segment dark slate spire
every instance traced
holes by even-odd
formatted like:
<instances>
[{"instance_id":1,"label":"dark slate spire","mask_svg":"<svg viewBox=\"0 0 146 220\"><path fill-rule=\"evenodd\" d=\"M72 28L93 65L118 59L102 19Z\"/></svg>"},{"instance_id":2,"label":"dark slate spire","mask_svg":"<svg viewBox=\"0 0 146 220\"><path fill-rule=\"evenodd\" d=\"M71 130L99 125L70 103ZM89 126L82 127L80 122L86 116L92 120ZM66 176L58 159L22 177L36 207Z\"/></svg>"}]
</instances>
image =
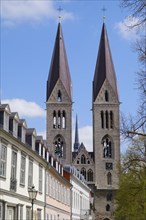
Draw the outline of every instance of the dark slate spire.
<instances>
[{"instance_id":1,"label":"dark slate spire","mask_svg":"<svg viewBox=\"0 0 146 220\"><path fill-rule=\"evenodd\" d=\"M76 116L76 121L75 134L75 138L74 147L74 151L78 151L80 145L79 140L78 128L78 124L77 115Z\"/></svg>"},{"instance_id":2,"label":"dark slate spire","mask_svg":"<svg viewBox=\"0 0 146 220\"><path fill-rule=\"evenodd\" d=\"M98 54L95 71L93 83L93 100L94 102L105 80L106 79L107 79L113 90L117 99L118 100L119 100L118 95L117 85L115 72L110 49L107 32L106 29L105 23L103 23L102 31L100 41L99 49Z\"/></svg>"},{"instance_id":3,"label":"dark slate spire","mask_svg":"<svg viewBox=\"0 0 146 220\"><path fill-rule=\"evenodd\" d=\"M47 95L46 99L48 100L56 83L58 80L59 79L61 80L70 99L71 99L71 79L68 64L66 52L64 42L61 25L59 22L54 48L53 55L52 57L50 69L47 84Z\"/></svg>"}]
</instances>

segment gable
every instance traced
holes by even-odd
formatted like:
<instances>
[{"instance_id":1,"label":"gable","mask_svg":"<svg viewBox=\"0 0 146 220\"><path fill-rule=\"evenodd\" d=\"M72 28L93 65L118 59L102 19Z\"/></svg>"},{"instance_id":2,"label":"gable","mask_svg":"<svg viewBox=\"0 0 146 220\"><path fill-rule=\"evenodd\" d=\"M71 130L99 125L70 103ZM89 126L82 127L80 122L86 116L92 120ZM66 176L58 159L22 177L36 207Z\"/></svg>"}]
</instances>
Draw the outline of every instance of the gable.
<instances>
[{"instance_id":1,"label":"gable","mask_svg":"<svg viewBox=\"0 0 146 220\"><path fill-rule=\"evenodd\" d=\"M116 95L115 94L110 84L106 78L101 88L97 97L96 98L95 103L99 103L103 104L107 103L108 105L108 103L113 104L119 104L119 102ZM108 94L108 101L106 101L106 96L105 98L106 94L105 96L106 91Z\"/></svg>"},{"instance_id":2,"label":"gable","mask_svg":"<svg viewBox=\"0 0 146 220\"><path fill-rule=\"evenodd\" d=\"M61 80L59 78L55 86L54 87L54 88L48 100L48 102L58 102L58 93L60 90L61 96L61 100L59 102L62 103L71 102L70 97L69 97L67 92Z\"/></svg>"}]
</instances>

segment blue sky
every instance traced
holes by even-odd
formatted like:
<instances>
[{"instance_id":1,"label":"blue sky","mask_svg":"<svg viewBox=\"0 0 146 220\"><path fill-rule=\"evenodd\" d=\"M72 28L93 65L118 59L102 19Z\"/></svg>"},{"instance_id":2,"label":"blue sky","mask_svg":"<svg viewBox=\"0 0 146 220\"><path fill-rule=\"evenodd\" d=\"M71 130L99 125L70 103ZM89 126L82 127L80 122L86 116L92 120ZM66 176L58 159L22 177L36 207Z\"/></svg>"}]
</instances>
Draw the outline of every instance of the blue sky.
<instances>
[{"instance_id":1,"label":"blue sky","mask_svg":"<svg viewBox=\"0 0 146 220\"><path fill-rule=\"evenodd\" d=\"M74 135L74 121L76 114L78 114L79 132L79 136L80 142L83 142L88 149L92 150L92 114L91 110L92 104L92 84L97 56L100 36L103 20L103 13L102 8L105 7L106 24L112 55L118 83L119 93L121 103L120 110L127 115L131 113L135 116L138 104L138 96L135 81L136 76L135 72L138 70L139 66L137 62L137 56L133 51L132 44L138 37L136 30L131 31L124 25L137 21L137 18L125 18L130 14L119 7L119 1L76 1L72 0L60 1L46 1L38 0L24 1L20 0L14 1L6 1L2 0L0 13L1 19L1 28L0 63L1 85L1 95L2 103L9 103L12 111L17 111L20 117L26 119L28 127L32 127L36 128L37 134L45 134L46 124L45 102L46 100L46 85L58 23L58 17L59 13L57 10L61 5L62 26L73 88L73 137Z\"/></svg>"}]
</instances>

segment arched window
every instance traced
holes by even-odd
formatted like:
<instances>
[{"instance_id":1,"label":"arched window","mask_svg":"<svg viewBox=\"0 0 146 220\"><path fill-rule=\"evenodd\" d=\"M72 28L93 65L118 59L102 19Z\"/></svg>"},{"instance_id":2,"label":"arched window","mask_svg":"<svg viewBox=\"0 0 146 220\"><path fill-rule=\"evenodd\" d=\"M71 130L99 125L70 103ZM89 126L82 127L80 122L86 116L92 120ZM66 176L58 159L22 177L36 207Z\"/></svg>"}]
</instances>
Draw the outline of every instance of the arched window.
<instances>
[{"instance_id":1,"label":"arched window","mask_svg":"<svg viewBox=\"0 0 146 220\"><path fill-rule=\"evenodd\" d=\"M65 129L66 127L66 116L65 111L63 111L62 118L62 128Z\"/></svg>"},{"instance_id":2,"label":"arched window","mask_svg":"<svg viewBox=\"0 0 146 220\"><path fill-rule=\"evenodd\" d=\"M101 128L104 128L104 113L105 112L101 111Z\"/></svg>"},{"instance_id":3,"label":"arched window","mask_svg":"<svg viewBox=\"0 0 146 220\"><path fill-rule=\"evenodd\" d=\"M60 102L62 101L61 91L59 89L58 92L57 101Z\"/></svg>"},{"instance_id":4,"label":"arched window","mask_svg":"<svg viewBox=\"0 0 146 220\"><path fill-rule=\"evenodd\" d=\"M58 128L61 128L61 114L59 110L58 113Z\"/></svg>"},{"instance_id":5,"label":"arched window","mask_svg":"<svg viewBox=\"0 0 146 220\"><path fill-rule=\"evenodd\" d=\"M110 211L110 205L108 203L106 206L106 211Z\"/></svg>"},{"instance_id":6,"label":"arched window","mask_svg":"<svg viewBox=\"0 0 146 220\"><path fill-rule=\"evenodd\" d=\"M86 172L85 168L82 168L81 171L81 173L84 177L86 180Z\"/></svg>"},{"instance_id":7,"label":"arched window","mask_svg":"<svg viewBox=\"0 0 146 220\"><path fill-rule=\"evenodd\" d=\"M112 185L112 174L109 172L107 175L107 183L108 185Z\"/></svg>"},{"instance_id":8,"label":"arched window","mask_svg":"<svg viewBox=\"0 0 146 220\"><path fill-rule=\"evenodd\" d=\"M108 136L106 137L102 140L103 146L103 157L106 158L112 158L113 154L112 156L112 146L110 138Z\"/></svg>"},{"instance_id":9,"label":"arched window","mask_svg":"<svg viewBox=\"0 0 146 220\"><path fill-rule=\"evenodd\" d=\"M114 112L110 111L110 128L113 129L114 124L113 113Z\"/></svg>"},{"instance_id":10,"label":"arched window","mask_svg":"<svg viewBox=\"0 0 146 220\"><path fill-rule=\"evenodd\" d=\"M105 112L106 122L106 127L108 130L109 126L109 120L108 111Z\"/></svg>"},{"instance_id":11,"label":"arched window","mask_svg":"<svg viewBox=\"0 0 146 220\"><path fill-rule=\"evenodd\" d=\"M85 155L82 155L81 158L81 164L86 164L86 159Z\"/></svg>"},{"instance_id":12,"label":"arched window","mask_svg":"<svg viewBox=\"0 0 146 220\"><path fill-rule=\"evenodd\" d=\"M108 102L109 100L109 95L107 89L105 92L105 101Z\"/></svg>"},{"instance_id":13,"label":"arched window","mask_svg":"<svg viewBox=\"0 0 146 220\"><path fill-rule=\"evenodd\" d=\"M93 173L92 169L89 169L87 173L87 181L89 181L93 182Z\"/></svg>"},{"instance_id":14,"label":"arched window","mask_svg":"<svg viewBox=\"0 0 146 220\"><path fill-rule=\"evenodd\" d=\"M56 111L54 111L53 114L53 128L56 128Z\"/></svg>"},{"instance_id":15,"label":"arched window","mask_svg":"<svg viewBox=\"0 0 146 220\"><path fill-rule=\"evenodd\" d=\"M61 159L63 157L63 153L64 143L61 137L60 136L56 138L54 143L55 147L54 151L56 155L60 157Z\"/></svg>"}]
</instances>

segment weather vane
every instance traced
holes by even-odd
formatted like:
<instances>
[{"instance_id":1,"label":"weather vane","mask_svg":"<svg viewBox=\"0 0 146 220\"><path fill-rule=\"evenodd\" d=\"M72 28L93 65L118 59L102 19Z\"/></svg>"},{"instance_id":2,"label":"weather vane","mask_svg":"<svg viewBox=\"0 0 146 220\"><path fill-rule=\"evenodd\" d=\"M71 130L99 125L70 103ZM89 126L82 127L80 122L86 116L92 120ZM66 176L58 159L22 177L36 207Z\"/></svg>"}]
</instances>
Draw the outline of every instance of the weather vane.
<instances>
[{"instance_id":1,"label":"weather vane","mask_svg":"<svg viewBox=\"0 0 146 220\"><path fill-rule=\"evenodd\" d=\"M103 22L105 22L105 17L106 19L105 14L105 13L107 9L103 6L103 8L101 9L103 12Z\"/></svg>"},{"instance_id":2,"label":"weather vane","mask_svg":"<svg viewBox=\"0 0 146 220\"><path fill-rule=\"evenodd\" d=\"M59 13L58 19L59 17L59 23L61 20L61 12L63 9L59 6L59 8L57 9Z\"/></svg>"}]
</instances>

